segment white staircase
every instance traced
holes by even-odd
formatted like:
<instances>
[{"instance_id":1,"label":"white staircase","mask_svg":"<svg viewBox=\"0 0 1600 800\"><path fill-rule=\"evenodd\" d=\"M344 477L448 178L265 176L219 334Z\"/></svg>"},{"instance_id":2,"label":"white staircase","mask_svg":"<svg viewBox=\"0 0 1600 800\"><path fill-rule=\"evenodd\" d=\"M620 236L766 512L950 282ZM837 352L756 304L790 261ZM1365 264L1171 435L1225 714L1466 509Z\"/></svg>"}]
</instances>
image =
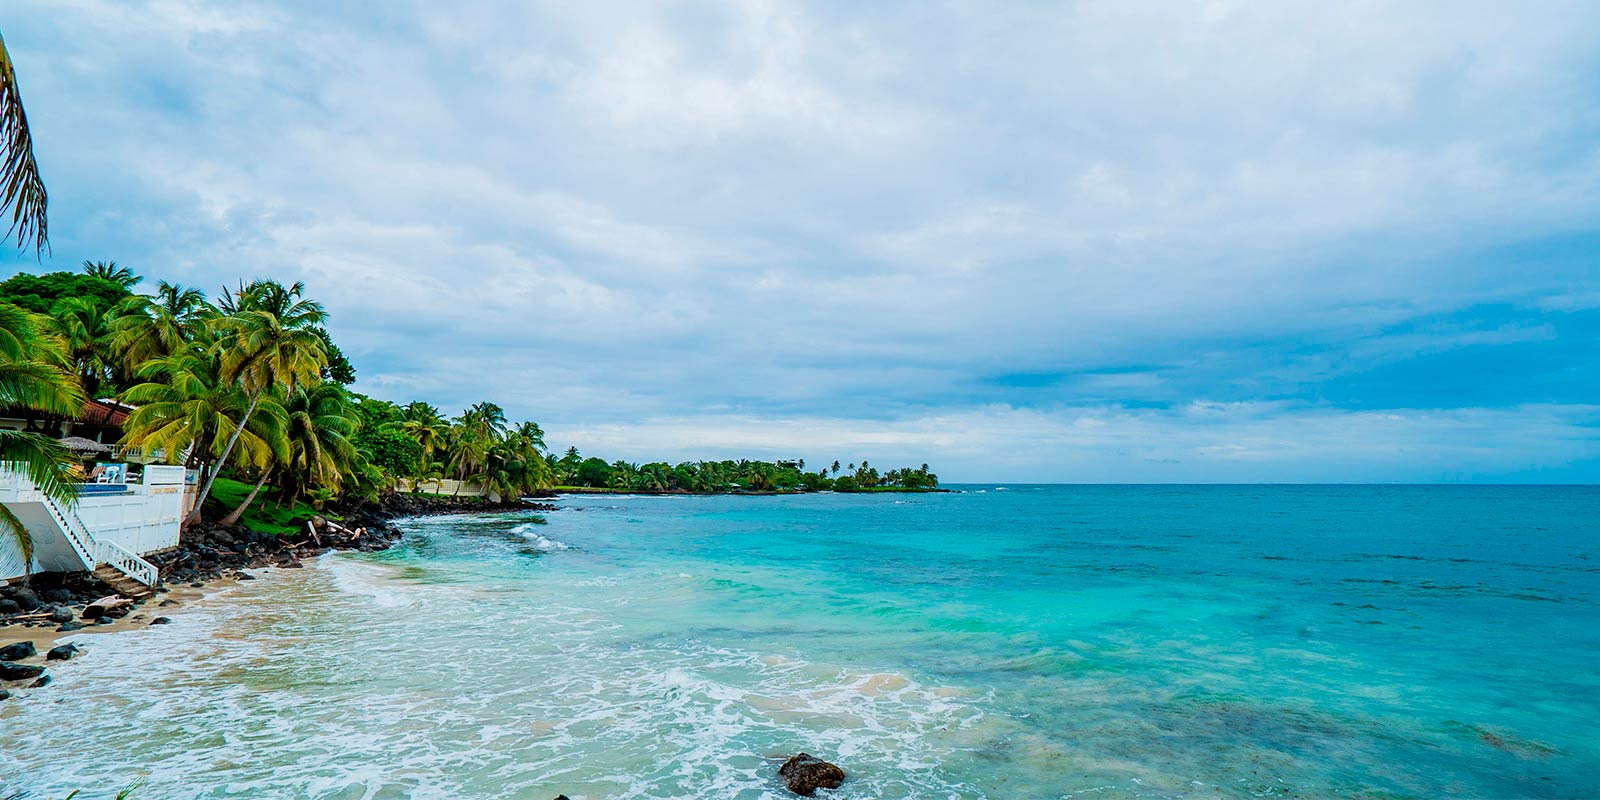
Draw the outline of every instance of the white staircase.
<instances>
[{"instance_id":1,"label":"white staircase","mask_svg":"<svg viewBox=\"0 0 1600 800\"><path fill-rule=\"evenodd\" d=\"M111 585L121 594L137 599L151 595L159 580L159 571L154 565L115 542L97 539L72 508L63 505L41 492L39 497L78 557L94 576Z\"/></svg>"}]
</instances>

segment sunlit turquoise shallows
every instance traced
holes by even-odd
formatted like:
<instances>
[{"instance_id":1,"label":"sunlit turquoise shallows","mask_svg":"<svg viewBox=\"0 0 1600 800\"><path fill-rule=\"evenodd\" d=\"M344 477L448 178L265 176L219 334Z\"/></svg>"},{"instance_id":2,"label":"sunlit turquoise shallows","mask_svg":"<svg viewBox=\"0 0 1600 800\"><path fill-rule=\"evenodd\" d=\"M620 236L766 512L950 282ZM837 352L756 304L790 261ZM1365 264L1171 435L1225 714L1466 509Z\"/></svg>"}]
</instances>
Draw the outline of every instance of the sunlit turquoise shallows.
<instances>
[{"instance_id":1,"label":"sunlit turquoise shallows","mask_svg":"<svg viewBox=\"0 0 1600 800\"><path fill-rule=\"evenodd\" d=\"M386 554L335 554L306 570L277 570L177 613L173 625L114 635L76 636L87 654L53 669L54 684L0 705L0 778L48 799L85 785L90 800L137 776L149 776L142 798L723 798L785 797L774 773L781 757L803 750L842 764L851 778L834 796L857 798L1549 798L1600 797L1600 489L1489 487L978 487L943 495L744 497L570 497L539 526L525 514L408 521L405 543Z\"/></svg>"}]
</instances>

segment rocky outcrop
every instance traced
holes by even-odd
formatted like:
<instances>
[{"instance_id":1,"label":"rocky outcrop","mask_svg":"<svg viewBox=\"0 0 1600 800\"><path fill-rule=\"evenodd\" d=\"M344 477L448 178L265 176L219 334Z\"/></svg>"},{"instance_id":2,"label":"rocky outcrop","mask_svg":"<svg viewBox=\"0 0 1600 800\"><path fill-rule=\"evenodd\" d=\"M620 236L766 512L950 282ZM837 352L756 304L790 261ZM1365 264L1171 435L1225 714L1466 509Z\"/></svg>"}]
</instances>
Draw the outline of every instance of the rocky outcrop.
<instances>
[{"instance_id":1,"label":"rocky outcrop","mask_svg":"<svg viewBox=\"0 0 1600 800\"><path fill-rule=\"evenodd\" d=\"M804 796L812 796L817 788L833 789L841 785L847 775L840 767L802 752L786 761L779 769L779 775L791 792Z\"/></svg>"},{"instance_id":2,"label":"rocky outcrop","mask_svg":"<svg viewBox=\"0 0 1600 800\"><path fill-rule=\"evenodd\" d=\"M46 661L69 660L80 652L79 648L73 644L65 644L54 647L46 653Z\"/></svg>"}]
</instances>

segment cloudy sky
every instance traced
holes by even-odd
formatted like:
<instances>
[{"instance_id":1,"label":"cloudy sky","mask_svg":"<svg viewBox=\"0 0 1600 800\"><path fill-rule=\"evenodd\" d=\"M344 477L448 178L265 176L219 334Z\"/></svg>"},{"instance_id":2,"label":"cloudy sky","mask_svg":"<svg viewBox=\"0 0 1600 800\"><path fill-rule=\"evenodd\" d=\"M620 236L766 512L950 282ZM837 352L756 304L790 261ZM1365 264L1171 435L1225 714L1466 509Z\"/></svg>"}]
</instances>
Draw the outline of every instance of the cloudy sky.
<instances>
[{"instance_id":1,"label":"cloudy sky","mask_svg":"<svg viewBox=\"0 0 1600 800\"><path fill-rule=\"evenodd\" d=\"M0 256L4 270L72 269L83 259L114 259L146 274L208 289L256 275L303 281L334 315L331 330L359 369L358 390L397 401L422 398L452 410L483 398L545 425L552 445L628 460L746 455L932 464L947 481L1600 481L1600 5L1592 2L784 3L268 2L8 0L0 10L51 193L51 257Z\"/></svg>"}]
</instances>

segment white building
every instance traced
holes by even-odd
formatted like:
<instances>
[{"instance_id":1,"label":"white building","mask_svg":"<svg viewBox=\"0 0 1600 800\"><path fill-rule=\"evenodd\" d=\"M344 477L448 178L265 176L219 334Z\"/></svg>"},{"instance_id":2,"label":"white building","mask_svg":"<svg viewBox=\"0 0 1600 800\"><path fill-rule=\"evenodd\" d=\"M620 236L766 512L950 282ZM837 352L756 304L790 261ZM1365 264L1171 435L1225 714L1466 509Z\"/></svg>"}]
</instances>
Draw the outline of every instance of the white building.
<instances>
[{"instance_id":1,"label":"white building","mask_svg":"<svg viewBox=\"0 0 1600 800\"><path fill-rule=\"evenodd\" d=\"M0 582L39 572L93 571L124 593L142 594L158 582L157 568L140 556L176 547L186 503L186 471L182 466L146 465L136 482L85 483L75 504L60 504L39 491L24 473L0 463L0 502L21 521L31 536L33 547L32 563L24 563L17 539L10 535L0 536Z\"/></svg>"},{"instance_id":2,"label":"white building","mask_svg":"<svg viewBox=\"0 0 1600 800\"><path fill-rule=\"evenodd\" d=\"M141 463L144 454L111 446L121 435L120 427L130 408L112 401L90 401L77 420L54 422L0 412L0 426L58 436L71 435L86 448L105 454L96 458L93 480L82 484L75 503L60 504L41 493L24 472L0 461L0 502L25 526L33 542L32 563L25 563L17 540L0 530L0 583L38 572L90 571L125 594L144 594L159 580L156 568L141 556L178 546L179 526L191 500L185 467Z\"/></svg>"}]
</instances>

